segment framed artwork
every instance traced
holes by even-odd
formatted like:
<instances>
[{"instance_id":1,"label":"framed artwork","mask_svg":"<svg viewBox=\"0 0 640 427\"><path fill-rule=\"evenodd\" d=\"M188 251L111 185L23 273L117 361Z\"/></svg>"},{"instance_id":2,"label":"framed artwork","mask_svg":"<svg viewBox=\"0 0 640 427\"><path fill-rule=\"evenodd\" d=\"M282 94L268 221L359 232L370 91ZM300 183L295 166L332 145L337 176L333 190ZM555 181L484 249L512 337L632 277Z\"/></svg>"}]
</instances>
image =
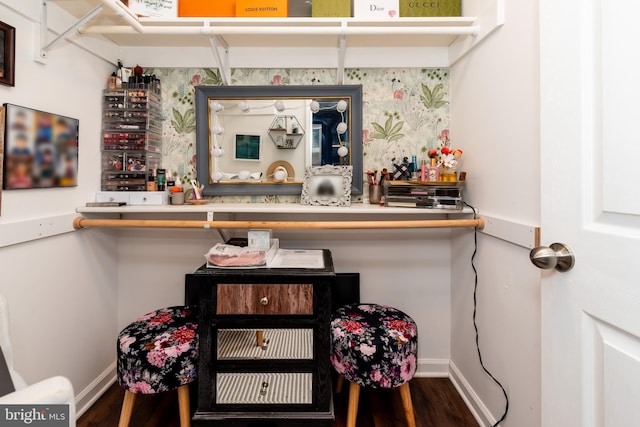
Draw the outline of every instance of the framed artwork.
<instances>
[{"instance_id":1,"label":"framed artwork","mask_svg":"<svg viewBox=\"0 0 640 427\"><path fill-rule=\"evenodd\" d=\"M351 200L351 186L353 170L352 165L344 166L323 165L325 166L318 166L308 167L305 172L301 197L301 204L306 205L329 206L350 206Z\"/></svg>"},{"instance_id":2,"label":"framed artwork","mask_svg":"<svg viewBox=\"0 0 640 427\"><path fill-rule=\"evenodd\" d=\"M1 213L2 191L3 168L4 158L3 160L4 150L4 139L5 111L5 107L0 105L0 215Z\"/></svg>"},{"instance_id":3,"label":"framed artwork","mask_svg":"<svg viewBox=\"0 0 640 427\"><path fill-rule=\"evenodd\" d=\"M34 188L67 187L77 186L79 120L56 114L10 104L4 104L6 114L3 168L3 188L6 190Z\"/></svg>"},{"instance_id":4,"label":"framed artwork","mask_svg":"<svg viewBox=\"0 0 640 427\"><path fill-rule=\"evenodd\" d=\"M260 161L260 155L261 139L260 135L250 134L236 134L235 139L235 160L241 160Z\"/></svg>"},{"instance_id":5,"label":"framed artwork","mask_svg":"<svg viewBox=\"0 0 640 427\"><path fill-rule=\"evenodd\" d=\"M0 21L0 84L10 86L14 86L15 66L14 62L15 60L15 28Z\"/></svg>"}]
</instances>

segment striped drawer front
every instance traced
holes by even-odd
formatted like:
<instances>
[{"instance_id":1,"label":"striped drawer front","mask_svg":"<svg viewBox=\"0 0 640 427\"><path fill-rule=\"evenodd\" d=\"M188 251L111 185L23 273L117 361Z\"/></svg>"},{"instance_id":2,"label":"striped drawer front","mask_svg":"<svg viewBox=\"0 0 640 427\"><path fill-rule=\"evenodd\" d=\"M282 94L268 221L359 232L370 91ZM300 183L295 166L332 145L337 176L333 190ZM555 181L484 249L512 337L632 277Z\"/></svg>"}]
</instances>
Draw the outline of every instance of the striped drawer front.
<instances>
[{"instance_id":1,"label":"striped drawer front","mask_svg":"<svg viewBox=\"0 0 640 427\"><path fill-rule=\"evenodd\" d=\"M304 359L309 360L313 358L313 329L262 329L264 346L257 345L257 329L220 329L217 333L217 359L222 360L245 359Z\"/></svg>"},{"instance_id":2,"label":"striped drawer front","mask_svg":"<svg viewBox=\"0 0 640 427\"><path fill-rule=\"evenodd\" d=\"M216 403L221 404L312 404L312 373L217 373L217 384Z\"/></svg>"}]
</instances>

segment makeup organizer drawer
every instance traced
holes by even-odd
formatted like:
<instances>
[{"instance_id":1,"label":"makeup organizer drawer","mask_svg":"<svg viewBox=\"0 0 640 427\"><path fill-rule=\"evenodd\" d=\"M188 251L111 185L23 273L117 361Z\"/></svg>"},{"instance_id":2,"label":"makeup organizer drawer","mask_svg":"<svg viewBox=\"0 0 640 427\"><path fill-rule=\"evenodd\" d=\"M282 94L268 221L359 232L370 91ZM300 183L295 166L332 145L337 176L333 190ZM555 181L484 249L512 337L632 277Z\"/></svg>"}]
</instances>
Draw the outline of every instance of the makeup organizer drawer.
<instances>
[{"instance_id":1,"label":"makeup organizer drawer","mask_svg":"<svg viewBox=\"0 0 640 427\"><path fill-rule=\"evenodd\" d=\"M334 419L331 384L331 370L329 358L329 328L331 304L331 290L335 277L330 251L323 250L324 267L319 269L222 269L203 266L194 273L185 275L185 299L187 304L198 306L199 316L200 351L197 394L197 407L192 422L193 426L253 427L259 421L274 427L330 427Z\"/></svg>"},{"instance_id":2,"label":"makeup organizer drawer","mask_svg":"<svg viewBox=\"0 0 640 427\"><path fill-rule=\"evenodd\" d=\"M160 167L161 159L162 124L160 87L158 81L157 84L143 84L139 87L133 87L125 89L105 89L103 94L102 141L102 168L101 191L146 191L149 178L149 172Z\"/></svg>"}]
</instances>

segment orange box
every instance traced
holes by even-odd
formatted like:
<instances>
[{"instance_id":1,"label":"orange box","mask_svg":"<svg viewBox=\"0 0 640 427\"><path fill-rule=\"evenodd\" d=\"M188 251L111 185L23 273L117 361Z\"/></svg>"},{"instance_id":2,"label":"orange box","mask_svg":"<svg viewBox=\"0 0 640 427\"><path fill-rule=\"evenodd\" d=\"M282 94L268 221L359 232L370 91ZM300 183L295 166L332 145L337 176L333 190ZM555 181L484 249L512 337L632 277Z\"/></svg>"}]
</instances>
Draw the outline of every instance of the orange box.
<instances>
[{"instance_id":1,"label":"orange box","mask_svg":"<svg viewBox=\"0 0 640 427\"><path fill-rule=\"evenodd\" d=\"M236 0L178 0L178 17L236 17Z\"/></svg>"},{"instance_id":2,"label":"orange box","mask_svg":"<svg viewBox=\"0 0 640 427\"><path fill-rule=\"evenodd\" d=\"M288 17L288 0L236 0L236 17Z\"/></svg>"}]
</instances>

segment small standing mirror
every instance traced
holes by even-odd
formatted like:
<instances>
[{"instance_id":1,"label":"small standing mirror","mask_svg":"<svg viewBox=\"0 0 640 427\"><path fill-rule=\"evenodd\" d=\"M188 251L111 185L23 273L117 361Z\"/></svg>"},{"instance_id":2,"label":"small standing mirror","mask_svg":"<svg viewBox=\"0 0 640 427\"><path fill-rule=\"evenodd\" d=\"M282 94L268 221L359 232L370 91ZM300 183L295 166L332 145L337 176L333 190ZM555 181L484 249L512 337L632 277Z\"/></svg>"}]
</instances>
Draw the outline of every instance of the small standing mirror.
<instances>
[{"instance_id":1,"label":"small standing mirror","mask_svg":"<svg viewBox=\"0 0 640 427\"><path fill-rule=\"evenodd\" d=\"M204 187L204 196L225 195L290 195L301 194L306 167L330 165L352 165L353 172L352 194L362 194L362 86L358 85L332 86L199 86L195 87L196 103L196 143L198 180Z\"/></svg>"}]
</instances>

